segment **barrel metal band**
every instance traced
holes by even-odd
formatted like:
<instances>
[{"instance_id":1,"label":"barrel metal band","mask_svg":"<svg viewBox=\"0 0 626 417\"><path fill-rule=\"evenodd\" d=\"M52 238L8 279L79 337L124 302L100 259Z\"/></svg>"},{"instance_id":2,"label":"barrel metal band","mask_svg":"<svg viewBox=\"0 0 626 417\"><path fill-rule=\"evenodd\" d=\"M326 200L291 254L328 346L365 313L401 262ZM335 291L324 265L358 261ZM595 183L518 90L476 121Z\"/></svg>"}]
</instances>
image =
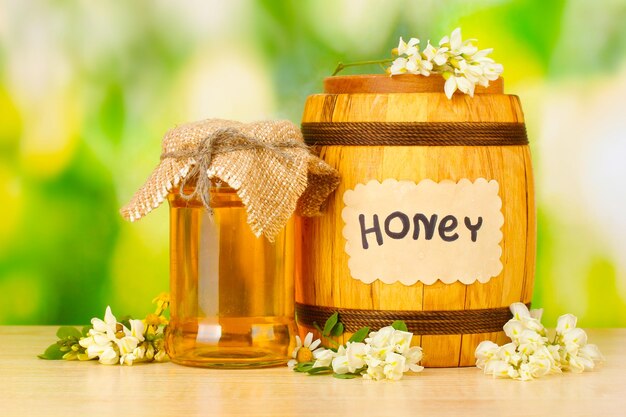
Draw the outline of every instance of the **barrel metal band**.
<instances>
[{"instance_id":1,"label":"barrel metal band","mask_svg":"<svg viewBox=\"0 0 626 417\"><path fill-rule=\"evenodd\" d=\"M374 330L390 325L394 320L402 320L406 323L408 330L417 335L447 335L488 333L501 331L506 322L513 317L508 307L464 310L433 311L379 310L352 309L333 307L318 306L296 303L295 308L298 323L312 328L315 324L322 326L333 313L338 312L339 320L344 326L345 330L352 333L361 328L367 326ZM530 306L530 302L525 305Z\"/></svg>"},{"instance_id":2,"label":"barrel metal band","mask_svg":"<svg viewBox=\"0 0 626 417\"><path fill-rule=\"evenodd\" d=\"M309 122L301 124L301 128L306 144L310 146L331 146L335 145L352 146L503 146L528 145L525 123L471 122Z\"/></svg>"}]
</instances>

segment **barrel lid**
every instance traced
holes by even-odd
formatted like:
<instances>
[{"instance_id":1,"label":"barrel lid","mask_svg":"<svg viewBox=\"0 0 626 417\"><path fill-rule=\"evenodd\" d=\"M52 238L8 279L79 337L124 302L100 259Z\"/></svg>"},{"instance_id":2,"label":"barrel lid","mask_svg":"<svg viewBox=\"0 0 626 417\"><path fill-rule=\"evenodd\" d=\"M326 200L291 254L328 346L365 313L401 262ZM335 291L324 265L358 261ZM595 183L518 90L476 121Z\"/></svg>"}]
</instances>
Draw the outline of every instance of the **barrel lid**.
<instances>
[{"instance_id":1,"label":"barrel lid","mask_svg":"<svg viewBox=\"0 0 626 417\"><path fill-rule=\"evenodd\" d=\"M390 76L386 74L368 74L366 75L356 75L334 76L325 78L324 83L324 92L328 94L385 93L415 93L438 92L443 93L445 81L441 75L432 75L427 77L420 75L406 74ZM488 87L476 86L475 94L503 94L503 80L501 77L496 80L491 82Z\"/></svg>"}]
</instances>

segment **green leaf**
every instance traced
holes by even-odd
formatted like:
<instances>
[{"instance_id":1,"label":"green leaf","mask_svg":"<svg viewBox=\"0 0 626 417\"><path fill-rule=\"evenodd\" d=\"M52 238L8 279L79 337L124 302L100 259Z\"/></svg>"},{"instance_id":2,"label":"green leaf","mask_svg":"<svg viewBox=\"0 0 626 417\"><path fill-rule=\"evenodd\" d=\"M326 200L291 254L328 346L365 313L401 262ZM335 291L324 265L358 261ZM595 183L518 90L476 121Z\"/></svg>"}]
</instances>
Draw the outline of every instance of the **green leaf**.
<instances>
[{"instance_id":1,"label":"green leaf","mask_svg":"<svg viewBox=\"0 0 626 417\"><path fill-rule=\"evenodd\" d=\"M332 375L334 378L341 379L353 379L357 377L359 375L349 373L345 374L339 374L335 373Z\"/></svg>"},{"instance_id":2,"label":"green leaf","mask_svg":"<svg viewBox=\"0 0 626 417\"><path fill-rule=\"evenodd\" d=\"M296 364L293 369L296 372L308 372L311 368L312 370L314 362L310 361L311 362L304 362Z\"/></svg>"},{"instance_id":3,"label":"green leaf","mask_svg":"<svg viewBox=\"0 0 626 417\"><path fill-rule=\"evenodd\" d=\"M62 359L65 353L61 351L61 346L56 343L50 345L43 354L38 355L39 359L54 360L58 360Z\"/></svg>"},{"instance_id":4,"label":"green leaf","mask_svg":"<svg viewBox=\"0 0 626 417\"><path fill-rule=\"evenodd\" d=\"M366 337L368 336L370 329L369 327L363 327L359 329L349 338L348 342L363 342Z\"/></svg>"},{"instance_id":5,"label":"green leaf","mask_svg":"<svg viewBox=\"0 0 626 417\"><path fill-rule=\"evenodd\" d=\"M324 326L323 332L323 336L327 337L330 336L330 333L337 323L338 321L338 312L335 312L328 318Z\"/></svg>"},{"instance_id":6,"label":"green leaf","mask_svg":"<svg viewBox=\"0 0 626 417\"><path fill-rule=\"evenodd\" d=\"M308 370L307 373L311 375L313 375L323 373L327 373L332 371L332 367L328 366L324 366L326 367L314 367Z\"/></svg>"},{"instance_id":7,"label":"green leaf","mask_svg":"<svg viewBox=\"0 0 626 417\"><path fill-rule=\"evenodd\" d=\"M333 328L331 331L331 336L337 337L341 336L344 332L344 325L340 322L338 322Z\"/></svg>"},{"instance_id":8,"label":"green leaf","mask_svg":"<svg viewBox=\"0 0 626 417\"><path fill-rule=\"evenodd\" d=\"M63 326L58 329L58 330L56 334L59 339L75 338L78 339L82 336L80 331L74 327L70 326Z\"/></svg>"},{"instance_id":9,"label":"green leaf","mask_svg":"<svg viewBox=\"0 0 626 417\"><path fill-rule=\"evenodd\" d=\"M396 330L408 332L408 329L406 323L402 320L397 320L393 322L391 326Z\"/></svg>"}]
</instances>

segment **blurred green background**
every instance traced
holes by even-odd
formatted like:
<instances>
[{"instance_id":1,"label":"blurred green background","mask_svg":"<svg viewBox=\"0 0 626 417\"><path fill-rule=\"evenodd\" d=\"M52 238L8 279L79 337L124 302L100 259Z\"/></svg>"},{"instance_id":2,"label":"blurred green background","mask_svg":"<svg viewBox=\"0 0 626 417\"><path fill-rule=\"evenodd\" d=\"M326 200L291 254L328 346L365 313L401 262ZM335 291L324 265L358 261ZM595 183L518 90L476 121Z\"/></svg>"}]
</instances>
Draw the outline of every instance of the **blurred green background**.
<instances>
[{"instance_id":1,"label":"blurred green background","mask_svg":"<svg viewBox=\"0 0 626 417\"><path fill-rule=\"evenodd\" d=\"M162 133L179 123L213 116L248 121L266 118L288 118L298 124L306 95L321 91L322 79L331 73L337 62L388 57L399 36L437 40L460 25L466 38L478 38L480 47L495 47L494 58L503 64L507 92L520 95L525 111L535 165L539 225L538 260L534 305L544 307L548 326L565 311L578 315L583 326L626 326L626 303L626 1L397 1L391 0L231 1L122 1L0 0L0 324L40 324L85 323L111 305L115 314L141 316L150 311L152 297L168 289L168 212L164 206L136 224L125 223L118 213L159 160ZM380 68L370 67L346 72L380 72Z\"/></svg>"}]
</instances>

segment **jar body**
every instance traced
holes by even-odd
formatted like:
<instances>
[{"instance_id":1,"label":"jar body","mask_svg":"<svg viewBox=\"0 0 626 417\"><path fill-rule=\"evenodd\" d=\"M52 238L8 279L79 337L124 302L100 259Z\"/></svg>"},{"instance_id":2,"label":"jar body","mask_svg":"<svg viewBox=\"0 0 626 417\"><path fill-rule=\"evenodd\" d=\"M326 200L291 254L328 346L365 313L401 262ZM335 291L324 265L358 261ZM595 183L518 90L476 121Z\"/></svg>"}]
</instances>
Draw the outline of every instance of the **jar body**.
<instances>
[{"instance_id":1,"label":"jar body","mask_svg":"<svg viewBox=\"0 0 626 417\"><path fill-rule=\"evenodd\" d=\"M295 333L293 271L293 225L291 220L271 244L265 237L255 237L247 223L247 212L234 190L228 187L212 187L210 191L213 214L209 213L197 199L186 200L174 189L168 197L170 208L170 281L171 293L170 318L166 338L167 351L173 362L189 366L242 368L269 366L283 364L288 361Z\"/></svg>"}]
</instances>

